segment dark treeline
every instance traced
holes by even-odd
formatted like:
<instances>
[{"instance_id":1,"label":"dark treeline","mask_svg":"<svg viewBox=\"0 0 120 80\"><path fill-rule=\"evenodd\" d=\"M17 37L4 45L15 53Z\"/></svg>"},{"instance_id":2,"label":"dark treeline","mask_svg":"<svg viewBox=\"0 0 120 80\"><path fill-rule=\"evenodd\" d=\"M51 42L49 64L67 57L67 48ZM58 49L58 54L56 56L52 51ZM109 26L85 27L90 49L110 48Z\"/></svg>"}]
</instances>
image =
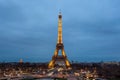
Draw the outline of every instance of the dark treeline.
<instances>
[{"instance_id":1,"label":"dark treeline","mask_svg":"<svg viewBox=\"0 0 120 80\"><path fill-rule=\"evenodd\" d=\"M120 63L119 62L117 63L105 63L101 62L103 63L76 63L72 64L73 69L79 69L77 70L82 69L95 70L96 70L99 76L105 78L109 79L110 80L115 79L116 80L116 79L120 80Z\"/></svg>"}]
</instances>

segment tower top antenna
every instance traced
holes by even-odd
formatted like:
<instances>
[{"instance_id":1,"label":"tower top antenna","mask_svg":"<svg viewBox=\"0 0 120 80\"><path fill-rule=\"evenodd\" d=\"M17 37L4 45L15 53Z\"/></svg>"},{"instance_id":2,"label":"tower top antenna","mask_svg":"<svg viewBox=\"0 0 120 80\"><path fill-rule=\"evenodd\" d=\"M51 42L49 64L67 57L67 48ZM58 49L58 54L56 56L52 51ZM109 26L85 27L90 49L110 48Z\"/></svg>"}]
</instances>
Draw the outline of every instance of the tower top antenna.
<instances>
[{"instance_id":1,"label":"tower top antenna","mask_svg":"<svg viewBox=\"0 0 120 80\"><path fill-rule=\"evenodd\" d=\"M61 9L59 9L59 13L61 16Z\"/></svg>"}]
</instances>

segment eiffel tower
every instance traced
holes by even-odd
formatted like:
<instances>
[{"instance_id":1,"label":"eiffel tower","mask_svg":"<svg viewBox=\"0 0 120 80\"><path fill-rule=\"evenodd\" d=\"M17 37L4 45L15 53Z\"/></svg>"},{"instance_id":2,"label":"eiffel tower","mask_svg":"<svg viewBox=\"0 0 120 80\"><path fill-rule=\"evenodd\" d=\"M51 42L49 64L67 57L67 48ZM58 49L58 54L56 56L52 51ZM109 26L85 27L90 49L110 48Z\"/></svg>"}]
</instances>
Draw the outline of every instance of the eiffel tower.
<instances>
[{"instance_id":1,"label":"eiffel tower","mask_svg":"<svg viewBox=\"0 0 120 80\"><path fill-rule=\"evenodd\" d=\"M62 66L63 65L67 68L71 67L70 66L70 62L69 62L65 53L64 47L62 39L62 16L61 12L59 12L58 19L58 36L56 48L53 56L52 55L52 60L49 62L48 67L49 68L54 68L55 66L55 64L57 64L62 61L63 62ZM62 55L58 55L58 54L60 50Z\"/></svg>"}]
</instances>

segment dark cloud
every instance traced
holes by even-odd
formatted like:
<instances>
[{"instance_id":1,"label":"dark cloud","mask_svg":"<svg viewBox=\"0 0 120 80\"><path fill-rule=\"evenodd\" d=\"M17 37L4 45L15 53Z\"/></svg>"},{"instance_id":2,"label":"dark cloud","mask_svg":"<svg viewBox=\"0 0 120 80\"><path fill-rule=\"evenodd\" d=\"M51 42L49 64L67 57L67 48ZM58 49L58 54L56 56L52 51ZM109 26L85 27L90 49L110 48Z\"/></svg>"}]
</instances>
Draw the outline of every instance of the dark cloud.
<instances>
[{"instance_id":1,"label":"dark cloud","mask_svg":"<svg viewBox=\"0 0 120 80\"><path fill-rule=\"evenodd\" d=\"M23 1L19 0L13 0L9 1L5 0L1 0L0 3L0 56L0 61L17 61L21 58L22 58L26 61L40 61L44 60L46 61L50 60L54 52L57 40L57 29L58 15L59 9L61 9L63 16L63 40L65 47L66 52L70 59L70 60L87 61L115 60L120 61L119 59L120 55L120 47L119 49L120 43L120 14L120 8L119 3L120 1L116 0L116 1L109 0L93 1L88 0L86 1L81 0L80 2L79 0L73 1L63 1L65 0L57 1L52 1L46 0L42 1L38 0L34 1L30 0Z\"/></svg>"}]
</instances>

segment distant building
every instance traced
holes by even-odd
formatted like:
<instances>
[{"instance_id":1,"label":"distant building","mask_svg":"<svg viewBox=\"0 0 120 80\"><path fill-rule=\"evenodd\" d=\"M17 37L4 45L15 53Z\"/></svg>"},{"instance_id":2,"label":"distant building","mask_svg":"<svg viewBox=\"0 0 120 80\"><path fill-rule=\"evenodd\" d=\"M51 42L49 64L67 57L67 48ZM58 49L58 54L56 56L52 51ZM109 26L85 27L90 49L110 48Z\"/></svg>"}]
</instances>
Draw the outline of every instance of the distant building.
<instances>
[{"instance_id":1,"label":"distant building","mask_svg":"<svg viewBox=\"0 0 120 80\"><path fill-rule=\"evenodd\" d=\"M20 59L19 63L23 63L23 59Z\"/></svg>"}]
</instances>

